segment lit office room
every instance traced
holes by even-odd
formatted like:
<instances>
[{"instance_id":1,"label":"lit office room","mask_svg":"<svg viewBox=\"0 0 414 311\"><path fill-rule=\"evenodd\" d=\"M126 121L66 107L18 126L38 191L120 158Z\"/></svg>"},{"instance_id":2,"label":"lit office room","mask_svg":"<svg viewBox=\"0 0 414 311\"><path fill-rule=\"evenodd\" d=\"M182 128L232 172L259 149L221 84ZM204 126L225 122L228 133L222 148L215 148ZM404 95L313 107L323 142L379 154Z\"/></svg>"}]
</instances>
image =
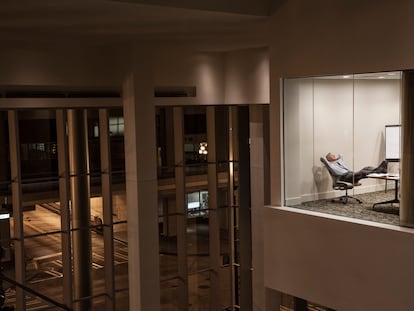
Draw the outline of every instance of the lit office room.
<instances>
[{"instance_id":1,"label":"lit office room","mask_svg":"<svg viewBox=\"0 0 414 311\"><path fill-rule=\"evenodd\" d=\"M390 224L399 224L399 182L400 160L401 88L401 72L383 72L375 73L283 79L283 129L284 151L283 157L284 179L284 205L320 212ZM334 174L326 157L329 152L336 158L340 157L347 168L355 173L369 166L369 175L363 174L363 178L346 182ZM387 159L385 170L382 162Z\"/></svg>"}]
</instances>

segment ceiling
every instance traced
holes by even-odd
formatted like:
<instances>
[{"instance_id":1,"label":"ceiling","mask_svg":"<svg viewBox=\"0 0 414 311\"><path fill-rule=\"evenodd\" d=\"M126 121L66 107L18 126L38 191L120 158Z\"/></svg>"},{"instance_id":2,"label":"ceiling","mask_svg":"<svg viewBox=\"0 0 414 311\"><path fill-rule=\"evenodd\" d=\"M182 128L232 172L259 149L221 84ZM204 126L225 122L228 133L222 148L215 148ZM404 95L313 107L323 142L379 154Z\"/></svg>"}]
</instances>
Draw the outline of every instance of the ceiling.
<instances>
[{"instance_id":1,"label":"ceiling","mask_svg":"<svg viewBox=\"0 0 414 311\"><path fill-rule=\"evenodd\" d=\"M167 39L173 36L216 36L245 34L256 25L264 21L271 11L270 1L282 2L287 0L220 0L200 0L196 1L180 0L45 0L28 0L24 1L2 0L0 4L0 42L3 46L27 43L74 42L90 43L105 42L129 42L136 39L154 39L158 40ZM248 6L248 2L257 4Z\"/></svg>"}]
</instances>

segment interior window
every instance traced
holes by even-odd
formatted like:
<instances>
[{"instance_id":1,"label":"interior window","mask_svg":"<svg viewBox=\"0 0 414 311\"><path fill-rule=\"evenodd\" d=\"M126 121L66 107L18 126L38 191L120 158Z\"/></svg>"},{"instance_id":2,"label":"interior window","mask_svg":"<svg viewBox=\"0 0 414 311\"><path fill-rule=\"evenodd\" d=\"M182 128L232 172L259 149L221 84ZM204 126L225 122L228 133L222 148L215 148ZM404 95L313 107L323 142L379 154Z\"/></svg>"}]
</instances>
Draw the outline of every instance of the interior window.
<instances>
[{"instance_id":1,"label":"interior window","mask_svg":"<svg viewBox=\"0 0 414 311\"><path fill-rule=\"evenodd\" d=\"M398 200L400 153L399 141L401 117L401 72L383 72L377 73L285 79L283 84L284 104L283 108L284 122L284 204L304 209L393 224L399 224L398 212L399 206ZM332 173L336 170L334 161L346 167L342 173ZM326 158L330 152L331 162ZM344 171L349 172L348 176L343 176Z\"/></svg>"}]
</instances>

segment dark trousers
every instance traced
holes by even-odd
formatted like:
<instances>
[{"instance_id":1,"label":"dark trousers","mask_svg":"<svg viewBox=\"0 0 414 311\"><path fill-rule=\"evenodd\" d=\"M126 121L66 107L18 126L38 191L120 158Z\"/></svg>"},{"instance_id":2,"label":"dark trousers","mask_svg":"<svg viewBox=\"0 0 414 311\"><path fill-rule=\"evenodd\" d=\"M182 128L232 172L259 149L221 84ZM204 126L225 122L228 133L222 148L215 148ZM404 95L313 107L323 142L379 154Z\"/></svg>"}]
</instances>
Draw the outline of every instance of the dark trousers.
<instances>
[{"instance_id":1,"label":"dark trousers","mask_svg":"<svg viewBox=\"0 0 414 311\"><path fill-rule=\"evenodd\" d=\"M355 172L353 172L351 171L341 176L340 180L352 183L356 183L357 182L361 179L366 178L366 177L368 174L376 172L376 168L372 167L365 167L359 171Z\"/></svg>"}]
</instances>

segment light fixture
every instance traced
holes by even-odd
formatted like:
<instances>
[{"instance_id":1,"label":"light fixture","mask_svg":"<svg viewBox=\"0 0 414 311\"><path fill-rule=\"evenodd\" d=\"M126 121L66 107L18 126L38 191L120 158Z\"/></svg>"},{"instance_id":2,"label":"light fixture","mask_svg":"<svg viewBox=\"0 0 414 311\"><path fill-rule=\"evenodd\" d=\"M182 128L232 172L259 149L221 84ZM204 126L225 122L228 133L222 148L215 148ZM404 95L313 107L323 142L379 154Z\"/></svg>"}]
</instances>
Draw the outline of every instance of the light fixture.
<instances>
[{"instance_id":1,"label":"light fixture","mask_svg":"<svg viewBox=\"0 0 414 311\"><path fill-rule=\"evenodd\" d=\"M200 142L199 145L199 154L202 155L207 155L208 153L207 146L207 142Z\"/></svg>"}]
</instances>

